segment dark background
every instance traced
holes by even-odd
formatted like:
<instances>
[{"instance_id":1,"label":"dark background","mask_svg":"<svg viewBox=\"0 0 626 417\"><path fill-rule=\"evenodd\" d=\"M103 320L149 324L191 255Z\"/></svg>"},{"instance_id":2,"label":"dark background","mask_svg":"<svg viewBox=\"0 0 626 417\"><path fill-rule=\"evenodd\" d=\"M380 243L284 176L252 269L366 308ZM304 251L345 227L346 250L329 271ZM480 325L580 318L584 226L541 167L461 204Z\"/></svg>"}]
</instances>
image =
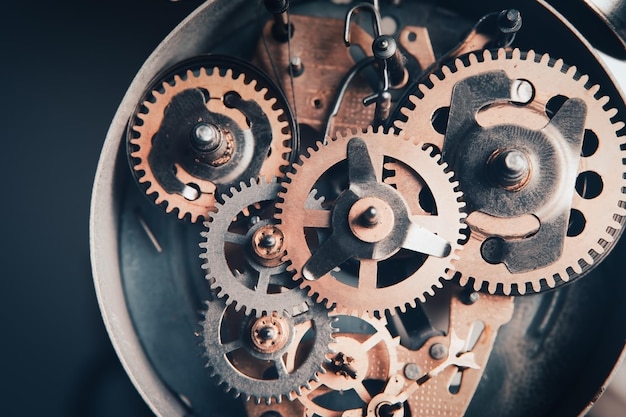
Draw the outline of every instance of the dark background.
<instances>
[{"instance_id":1,"label":"dark background","mask_svg":"<svg viewBox=\"0 0 626 417\"><path fill-rule=\"evenodd\" d=\"M150 414L121 368L108 339L100 315L92 281L89 256L88 225L91 188L101 147L113 116L135 74L158 43L202 1L190 0L177 3L163 0L48 1L50 0L4 1L0 11L0 130L1 134L0 175L3 193L0 205L0 232L2 239L0 258L0 416L141 416Z\"/></svg>"},{"instance_id":2,"label":"dark background","mask_svg":"<svg viewBox=\"0 0 626 417\"><path fill-rule=\"evenodd\" d=\"M135 0L65 1L34 0L30 1L9 1L0 8L0 130L1 134L0 173L3 195L0 206L0 232L2 239L0 260L0 416L90 417L95 416L147 416L151 414L128 380L112 349L101 319L92 281L89 257L88 225L91 188L101 146L117 107L134 76L153 49L200 1Z\"/></svg>"}]
</instances>

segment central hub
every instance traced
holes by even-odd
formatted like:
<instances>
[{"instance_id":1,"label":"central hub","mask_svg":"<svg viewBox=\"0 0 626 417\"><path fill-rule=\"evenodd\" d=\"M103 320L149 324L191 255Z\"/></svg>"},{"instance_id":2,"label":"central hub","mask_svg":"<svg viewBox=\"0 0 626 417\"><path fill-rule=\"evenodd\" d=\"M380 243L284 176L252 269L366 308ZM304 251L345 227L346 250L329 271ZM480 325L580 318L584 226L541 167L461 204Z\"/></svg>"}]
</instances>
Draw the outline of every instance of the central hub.
<instances>
[{"instance_id":1,"label":"central hub","mask_svg":"<svg viewBox=\"0 0 626 417\"><path fill-rule=\"evenodd\" d=\"M204 122L200 122L194 126L191 135L191 144L193 148L198 153L201 160L213 166L221 166L230 160L234 151L234 140L230 132L210 123Z\"/></svg>"},{"instance_id":2,"label":"central hub","mask_svg":"<svg viewBox=\"0 0 626 417\"><path fill-rule=\"evenodd\" d=\"M257 230L252 237L252 248L256 257L261 264L272 267L280 265L282 263L281 259L284 253L284 234L277 226L269 224L261 227Z\"/></svg>"},{"instance_id":3,"label":"central hub","mask_svg":"<svg viewBox=\"0 0 626 417\"><path fill-rule=\"evenodd\" d=\"M359 239L365 242L372 243L379 242L388 236L394 228L394 214L392 209L388 203L376 197L365 197L356 201L349 210L348 219L350 228L353 234Z\"/></svg>"},{"instance_id":4,"label":"central hub","mask_svg":"<svg viewBox=\"0 0 626 417\"><path fill-rule=\"evenodd\" d=\"M524 152L514 149L496 150L490 157L487 163L490 171L491 178L500 186L508 190L515 191L519 190L525 186L529 180L531 175L531 164L528 157Z\"/></svg>"},{"instance_id":5,"label":"central hub","mask_svg":"<svg viewBox=\"0 0 626 417\"><path fill-rule=\"evenodd\" d=\"M250 328L250 338L254 349L261 353L273 353L283 349L289 340L290 330L289 323L283 318L274 313L270 316L263 316L254 321Z\"/></svg>"}]
</instances>

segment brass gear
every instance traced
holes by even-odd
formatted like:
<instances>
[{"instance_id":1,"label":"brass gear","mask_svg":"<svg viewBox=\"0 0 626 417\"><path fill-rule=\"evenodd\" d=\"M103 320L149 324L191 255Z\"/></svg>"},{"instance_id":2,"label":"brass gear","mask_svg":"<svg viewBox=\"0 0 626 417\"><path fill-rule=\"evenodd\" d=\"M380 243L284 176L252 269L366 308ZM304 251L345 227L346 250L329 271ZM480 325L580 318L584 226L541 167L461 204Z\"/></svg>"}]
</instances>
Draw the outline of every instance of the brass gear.
<instances>
[{"instance_id":1,"label":"brass gear","mask_svg":"<svg viewBox=\"0 0 626 417\"><path fill-rule=\"evenodd\" d=\"M449 253L441 257L418 254L414 251L396 252L389 257L359 257L352 252L351 262L360 261L354 275L358 278L358 287L338 279L331 273L326 273L318 279L312 280L303 279L299 284L319 303L325 302L328 307L335 305L338 311L358 315L364 312L374 313L397 308L405 312L407 305L414 307L417 299L425 301L426 294L434 295L434 288L443 286L442 280L452 277L453 262L458 258L457 251L461 249L459 242L463 237L461 232L464 228L461 197L452 176L440 159L408 137L379 132L370 127L366 130L339 135L317 151L312 151L309 156L302 156L302 160L287 176L283 191L279 193L276 215L286 236L286 257L290 262L290 268L296 271L294 279L303 278L303 268L316 251L314 240L324 241L324 234L331 230L331 216L342 194L334 202L332 196L320 195L320 188L329 176L336 179L338 171L347 172L340 164L348 163L349 145L356 138L362 140L367 146L378 182L386 181L382 172L399 164L420 180L430 193L436 208L427 214L412 212L407 200L420 198L417 193L410 195L401 195L388 184L379 184L378 187L386 187L401 196L403 209L425 229L432 231L451 245ZM311 206L311 196L316 193L319 201L325 198L324 205L333 210L320 210ZM386 260L385 278L381 278L380 269ZM347 232L338 230L332 233L346 233L353 242L356 237ZM320 232L318 237L310 235L309 228ZM403 270L400 266L404 261L408 262ZM383 282L393 276L394 282ZM366 198L361 198L353 207ZM419 262L411 264L417 257ZM398 208L390 203L388 207Z\"/></svg>"},{"instance_id":2,"label":"brass gear","mask_svg":"<svg viewBox=\"0 0 626 417\"><path fill-rule=\"evenodd\" d=\"M233 72L230 68L224 71L217 67L203 66L196 70L188 69L181 77L182 71L164 81L153 89L143 102L132 123L129 135L130 149L135 174L140 184L147 184L146 195L156 194L155 205L166 203L165 211L169 213L176 209L181 220L188 214L193 222L207 217L209 211L214 211L215 202L220 193L218 187L222 184L228 189L230 184L238 184L240 180L250 178L239 178L238 172L230 173L220 180L210 179L189 172L175 159L168 168L173 171L177 179L190 188L192 199L182 193L168 192L158 180L150 160L150 154L154 150L153 139L161 127L164 120L166 110L176 96L186 91L192 90L201 91L209 97L206 101L206 110L227 118L242 131L249 129L249 122L241 111L226 104L225 97L233 92L245 101L252 101L257 104L268 120L271 133L271 141L268 154L262 163L258 176L269 178L282 175L281 168L287 165L285 157L291 150L289 144L291 137L286 119L285 112L276 105L277 99L270 95L267 87L259 88L257 81L248 75ZM222 165L231 155L235 138L226 131L227 149L222 160L216 160L214 165ZM171 142L182 140L187 141L192 128L184 138L167 138ZM199 165L210 166L196 157L192 163ZM249 160L259 159L260 155L248 155Z\"/></svg>"},{"instance_id":3,"label":"brass gear","mask_svg":"<svg viewBox=\"0 0 626 417\"><path fill-rule=\"evenodd\" d=\"M565 96L582 100L587 106L585 129L594 133L598 139L597 148L588 155L581 154L578 173L593 172L601 179L601 192L593 198L583 198L580 191L574 193L571 208L584 216L584 229L574 236L565 237L561 256L550 265L519 273L511 273L503 263L489 263L481 256L481 245L489 237L506 233L513 239L522 239L538 231L539 224L532 214L511 218L489 216L477 211L468 213L467 221L470 231L470 237L456 266L462 285L473 284L475 290L486 290L491 293L522 294L552 288L585 274L605 257L619 237L626 214L623 189L626 184L624 177L623 152L620 148L619 132L625 124L614 120L618 110L608 108L609 98L600 96L598 85L591 85L588 76L578 74L576 67L565 65L562 60L553 60L547 54L541 55L531 51L524 53L517 49L510 51L502 49L495 51L484 50L482 54L471 54L454 62L450 67L444 66L440 75L432 74L429 78L430 86L421 85L416 94L408 99L416 107L400 109L406 120L397 120L395 127L443 150L445 130L435 122L441 109L449 109L455 85L467 78L492 71L504 71L510 79L527 81L533 86L534 92L527 105L497 104L477 116L478 124L497 125L506 124L521 125L529 129L542 129L550 120L548 114L551 99ZM463 178L459 178L462 190L468 192L463 187ZM447 161L454 170L454 161Z\"/></svg>"}]
</instances>

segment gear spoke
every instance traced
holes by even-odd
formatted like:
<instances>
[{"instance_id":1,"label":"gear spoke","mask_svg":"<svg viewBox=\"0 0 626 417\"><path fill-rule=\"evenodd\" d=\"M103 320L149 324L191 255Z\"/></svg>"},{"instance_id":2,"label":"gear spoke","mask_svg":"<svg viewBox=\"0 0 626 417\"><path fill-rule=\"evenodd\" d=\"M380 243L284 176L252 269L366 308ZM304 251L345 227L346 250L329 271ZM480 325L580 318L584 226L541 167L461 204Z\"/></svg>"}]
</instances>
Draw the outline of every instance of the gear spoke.
<instances>
[{"instance_id":1,"label":"gear spoke","mask_svg":"<svg viewBox=\"0 0 626 417\"><path fill-rule=\"evenodd\" d=\"M440 216L436 215L420 214L410 216L410 220L413 225L421 227L426 230L431 232L435 234L439 234L441 230L445 230L445 220Z\"/></svg>"},{"instance_id":2,"label":"gear spoke","mask_svg":"<svg viewBox=\"0 0 626 417\"><path fill-rule=\"evenodd\" d=\"M378 261L370 259L359 259L359 266L358 287L359 289L364 288L371 289L377 287L378 269Z\"/></svg>"},{"instance_id":3,"label":"gear spoke","mask_svg":"<svg viewBox=\"0 0 626 417\"><path fill-rule=\"evenodd\" d=\"M355 137L348 142L347 151L348 169L350 188L359 196L359 185L375 182L377 181L377 177L366 143L361 138Z\"/></svg>"},{"instance_id":4,"label":"gear spoke","mask_svg":"<svg viewBox=\"0 0 626 417\"><path fill-rule=\"evenodd\" d=\"M243 235L236 233L230 232L226 232L223 236L225 242L231 243L236 245L243 246L249 243L248 238L244 235Z\"/></svg>"},{"instance_id":5,"label":"gear spoke","mask_svg":"<svg viewBox=\"0 0 626 417\"><path fill-rule=\"evenodd\" d=\"M269 285L270 285L270 281L272 274L269 269L262 269L259 273L257 283L255 287L255 291L257 291L261 293L262 294L267 294Z\"/></svg>"},{"instance_id":6,"label":"gear spoke","mask_svg":"<svg viewBox=\"0 0 626 417\"><path fill-rule=\"evenodd\" d=\"M279 378L284 378L288 376L289 374L285 363L281 357L274 360L273 362Z\"/></svg>"},{"instance_id":7,"label":"gear spoke","mask_svg":"<svg viewBox=\"0 0 626 417\"><path fill-rule=\"evenodd\" d=\"M352 257L352 253L346 248L341 245L336 234L332 234L311 257L305 264L302 269L302 274L304 278L310 281L316 280L322 277L335 268Z\"/></svg>"},{"instance_id":8,"label":"gear spoke","mask_svg":"<svg viewBox=\"0 0 626 417\"><path fill-rule=\"evenodd\" d=\"M331 210L315 209L305 209L304 213L304 217L303 221L304 227L317 228L331 228Z\"/></svg>"},{"instance_id":9,"label":"gear spoke","mask_svg":"<svg viewBox=\"0 0 626 417\"><path fill-rule=\"evenodd\" d=\"M227 343L219 345L219 350L222 355L226 355L235 351L242 348L243 347L243 343L240 339L236 339Z\"/></svg>"},{"instance_id":10,"label":"gear spoke","mask_svg":"<svg viewBox=\"0 0 626 417\"><path fill-rule=\"evenodd\" d=\"M382 335L381 335L377 332L373 334L367 339L361 343L361 347L364 351L368 351L372 349L375 346L382 341Z\"/></svg>"},{"instance_id":11,"label":"gear spoke","mask_svg":"<svg viewBox=\"0 0 626 417\"><path fill-rule=\"evenodd\" d=\"M372 397L371 395L363 384L364 383L358 383L353 387L355 391L361 400L363 400L366 404L370 401Z\"/></svg>"}]
</instances>

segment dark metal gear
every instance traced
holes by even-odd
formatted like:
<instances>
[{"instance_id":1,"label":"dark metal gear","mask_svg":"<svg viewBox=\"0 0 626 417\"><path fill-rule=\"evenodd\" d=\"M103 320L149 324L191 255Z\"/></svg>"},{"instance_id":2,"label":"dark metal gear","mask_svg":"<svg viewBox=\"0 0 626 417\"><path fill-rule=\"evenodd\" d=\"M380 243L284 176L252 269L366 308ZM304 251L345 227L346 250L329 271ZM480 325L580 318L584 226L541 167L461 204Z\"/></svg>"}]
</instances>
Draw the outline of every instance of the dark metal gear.
<instances>
[{"instance_id":1,"label":"dark metal gear","mask_svg":"<svg viewBox=\"0 0 626 417\"><path fill-rule=\"evenodd\" d=\"M396 123L401 130L418 133L421 139L438 147L456 174L467 201L470 236L457 267L462 285L473 283L474 290L485 289L491 293L521 294L549 289L585 275L608 254L621 233L626 213L623 190L626 185L620 131L625 124L616 121L617 110L607 108L609 98L599 96L599 86L592 86L587 76L579 74L576 69L546 55L501 49L463 57L430 78L431 86L420 86L418 93L421 97L413 96L409 98L414 107L401 110L407 119Z\"/></svg>"},{"instance_id":2,"label":"dark metal gear","mask_svg":"<svg viewBox=\"0 0 626 417\"><path fill-rule=\"evenodd\" d=\"M165 210L170 213L177 208L179 218L189 217L192 222L206 217L220 195L241 181L258 176L272 177L281 175L291 149L290 112L286 101L280 99L281 93L269 80L261 81L264 77L250 66L231 59L225 61L215 56L209 56L198 62L192 60L167 71L150 88L129 124L128 135L129 153L132 167L138 182L147 186L146 193L156 195L155 204L166 203Z\"/></svg>"},{"instance_id":3,"label":"dark metal gear","mask_svg":"<svg viewBox=\"0 0 626 417\"><path fill-rule=\"evenodd\" d=\"M203 267L206 271L206 277L219 297L223 297L227 305L233 305L236 310L244 309L245 314L259 317L265 313L277 312L292 315L305 311L310 300L291 278L292 273L286 270L286 265L281 259L284 254L284 235L274 219L274 205L280 186L275 179L268 182L264 179L253 179L248 183L241 183L239 189L231 188L231 195L223 195L223 203L216 203L217 212L210 214L209 220L205 224L208 230L201 235L207 239L199 245L206 251L199 256L205 260Z\"/></svg>"},{"instance_id":4,"label":"dark metal gear","mask_svg":"<svg viewBox=\"0 0 626 417\"><path fill-rule=\"evenodd\" d=\"M237 397L241 397L245 400L270 403L274 400L280 403L283 397L291 399L300 394L303 387L310 388L310 382L318 379L317 373L324 372L323 363L327 361L326 355L331 351L330 346L333 341L333 333L332 320L324 306L317 304L310 305L307 310L297 315L277 314L265 315L260 317L248 316L230 306L226 306L222 299L207 303L207 309L201 322L204 352L211 375L217 377L218 381Z\"/></svg>"},{"instance_id":5,"label":"dark metal gear","mask_svg":"<svg viewBox=\"0 0 626 417\"><path fill-rule=\"evenodd\" d=\"M307 157L290 173L276 204L281 227L287 237L287 258L296 272L295 279L304 278L300 285L319 301L351 314L368 311L372 313L414 306L417 299L424 301L426 294L434 294L434 288L443 286L439 278L448 279L462 239L463 219L461 194L440 159L405 137L370 130L341 135ZM404 172L417 178L424 186L407 194L386 183L393 163L400 163ZM310 206L312 191L323 203L323 209ZM417 200L426 209L416 212L408 200Z\"/></svg>"}]
</instances>

